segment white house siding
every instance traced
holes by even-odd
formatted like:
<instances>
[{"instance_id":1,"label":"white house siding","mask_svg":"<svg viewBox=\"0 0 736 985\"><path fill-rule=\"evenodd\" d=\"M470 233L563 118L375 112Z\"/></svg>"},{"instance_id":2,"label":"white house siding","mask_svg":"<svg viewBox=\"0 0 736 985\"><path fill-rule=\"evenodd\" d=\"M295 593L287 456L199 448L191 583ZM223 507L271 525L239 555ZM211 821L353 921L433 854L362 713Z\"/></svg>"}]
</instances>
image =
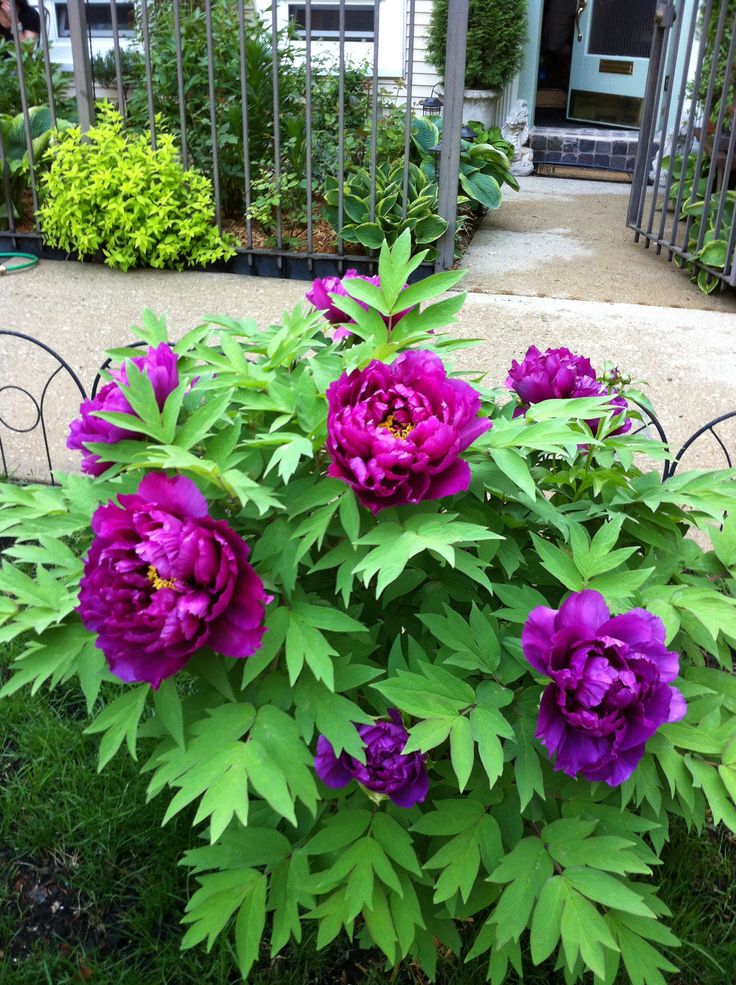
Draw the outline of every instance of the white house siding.
<instances>
[{"instance_id":1,"label":"white house siding","mask_svg":"<svg viewBox=\"0 0 736 985\"><path fill-rule=\"evenodd\" d=\"M410 0L406 0L407 38L406 61L406 77L411 71L412 89L412 103L415 107L419 101L430 96L434 86L440 82L440 78L433 66L427 61L427 39L432 8L433 0L414 0L414 35L413 58L409 64L409 44Z\"/></svg>"},{"instance_id":2,"label":"white house siding","mask_svg":"<svg viewBox=\"0 0 736 985\"><path fill-rule=\"evenodd\" d=\"M407 29L406 78L411 68L412 90L412 104L416 108L419 101L431 95L433 87L437 86L440 94L442 89L439 75L427 59L428 36L433 0L415 0L415 24L413 58L409 64L409 44L410 0L406 0L407 6ZM518 97L518 75L503 90L496 105L494 123L500 125L508 116L511 106ZM384 3L389 3L393 0L384 0Z\"/></svg>"}]
</instances>

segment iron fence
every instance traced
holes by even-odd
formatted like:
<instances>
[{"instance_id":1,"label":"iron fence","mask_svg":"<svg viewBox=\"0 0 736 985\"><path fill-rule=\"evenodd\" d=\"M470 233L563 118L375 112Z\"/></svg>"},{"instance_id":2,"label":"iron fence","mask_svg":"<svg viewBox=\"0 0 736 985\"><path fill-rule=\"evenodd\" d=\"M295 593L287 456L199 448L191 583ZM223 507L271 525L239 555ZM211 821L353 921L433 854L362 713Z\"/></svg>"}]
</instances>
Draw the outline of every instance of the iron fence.
<instances>
[{"instance_id":1,"label":"iron fence","mask_svg":"<svg viewBox=\"0 0 736 985\"><path fill-rule=\"evenodd\" d=\"M645 103L628 214L628 225L650 245L690 271L707 292L724 283L736 287L736 225L734 221L736 164L735 88L736 0L662 0L657 7Z\"/></svg>"},{"instance_id":2,"label":"iron fence","mask_svg":"<svg viewBox=\"0 0 736 985\"><path fill-rule=\"evenodd\" d=\"M222 31L222 0L137 0L133 39L128 22L121 24L119 2L109 0L107 96L116 102L127 126L147 131L154 149L163 127L176 135L184 167L195 165L212 179L217 229L240 237L235 259L225 262L225 270L312 278L354 267L363 273L376 271L377 249L347 242L345 229L354 206L345 184L358 158L371 180L364 222L372 226L387 204L380 196L381 141L392 126L396 162L401 164L401 218L411 220L409 189L412 170L412 114L420 113L426 80L414 85L415 47L419 33L417 9L422 0L361 0L363 22L371 11L369 64L358 66L351 22L356 7L345 0L301 0L296 4L275 0L259 27L251 0L229 0L228 9L234 21L227 32ZM99 63L91 57L90 7L108 6L107 1L69 0L62 4L36 0L41 27L35 59L42 62L46 82L43 96L55 125L66 105L84 133L95 121L95 97L99 92ZM447 223L447 231L437 243L436 269L447 269L454 263L468 0L450 0L442 132L458 136L438 144L437 212ZM13 46L25 132L28 184L25 224L13 204L13 164L0 132L3 183L0 187L0 248L43 251L38 220L40 161L35 160L30 96L21 40L18 0L11 0ZM59 92L54 65L58 44L48 26L63 6L72 67L67 94ZM403 37L399 78L387 79L379 57L385 39L396 27L395 10L401 9ZM320 207L331 178L336 188L334 239L330 244L323 228L318 229ZM289 195L303 213L302 243L291 236L283 201L289 181ZM257 235L253 209L271 196L271 239ZM355 109L356 71L366 111L356 152ZM268 74L252 62L254 37L268 56ZM328 116L317 96L331 86L335 93ZM193 23L206 66L192 57ZM284 11L298 15L298 26L284 27ZM324 32L325 10L333 19L333 31ZM227 50L228 80L222 71L224 43ZM286 92L284 65L292 68ZM395 14L385 24L388 3Z\"/></svg>"}]
</instances>

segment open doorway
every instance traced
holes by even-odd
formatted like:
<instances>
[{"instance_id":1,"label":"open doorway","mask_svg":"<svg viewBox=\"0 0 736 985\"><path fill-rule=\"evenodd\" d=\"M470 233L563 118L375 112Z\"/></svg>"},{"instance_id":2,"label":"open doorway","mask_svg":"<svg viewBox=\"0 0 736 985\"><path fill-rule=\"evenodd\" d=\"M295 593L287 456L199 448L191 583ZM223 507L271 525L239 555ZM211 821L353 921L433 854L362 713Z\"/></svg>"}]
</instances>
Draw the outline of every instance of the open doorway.
<instances>
[{"instance_id":1,"label":"open doorway","mask_svg":"<svg viewBox=\"0 0 736 985\"><path fill-rule=\"evenodd\" d=\"M578 0L544 0L537 88L535 121L536 125L551 126L566 124L576 15Z\"/></svg>"},{"instance_id":2,"label":"open doorway","mask_svg":"<svg viewBox=\"0 0 736 985\"><path fill-rule=\"evenodd\" d=\"M657 0L543 0L539 68L537 82L535 124L545 126L564 126L573 121L589 126L603 126L635 130L639 127L643 105Z\"/></svg>"}]
</instances>

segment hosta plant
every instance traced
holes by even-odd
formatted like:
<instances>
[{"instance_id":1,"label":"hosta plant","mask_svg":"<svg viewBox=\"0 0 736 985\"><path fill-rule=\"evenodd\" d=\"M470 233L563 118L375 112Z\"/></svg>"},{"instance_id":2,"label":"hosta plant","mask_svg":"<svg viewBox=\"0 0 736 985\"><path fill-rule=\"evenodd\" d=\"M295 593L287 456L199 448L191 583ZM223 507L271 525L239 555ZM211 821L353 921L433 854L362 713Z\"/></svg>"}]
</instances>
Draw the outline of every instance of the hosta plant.
<instances>
[{"instance_id":1,"label":"hosta plant","mask_svg":"<svg viewBox=\"0 0 736 985\"><path fill-rule=\"evenodd\" d=\"M2 139L0 143L0 169L7 167L10 195L14 217L19 218L23 210L24 198L29 195L31 185L30 162L26 137L25 116L22 112L14 116L8 115L0 115L0 128ZM54 137L55 131L64 131L73 125L68 121L57 118L55 125L50 109L46 106L33 106L28 109L28 122L31 136L34 173L38 178L45 167L43 156ZM8 218L8 204L3 201L0 205L0 217Z\"/></svg>"},{"instance_id":2,"label":"hosta plant","mask_svg":"<svg viewBox=\"0 0 736 985\"><path fill-rule=\"evenodd\" d=\"M619 373L601 378L584 354L531 347L501 380L464 379L450 368L457 341L445 331L464 302L461 293L437 299L462 276L450 271L406 287L416 265L406 232L380 255L378 281L355 276L312 285L317 307L298 307L265 331L246 318L212 318L182 337L148 312L138 333L148 348L134 349L73 426L70 442L91 466L55 487L4 485L0 494L0 535L11 540L0 569L0 639L23 641L2 693L79 679L100 745L100 769L125 745L150 778L149 795L167 799L165 822L183 811L195 830L183 862L193 873L183 946L211 945L220 933L232 933L241 975L315 928L318 949L344 934L384 954L387 972L405 960L434 978L438 960L481 961L493 985L542 964L550 981L661 985L676 968L677 940L667 926L667 901L657 893L656 874L674 816L698 833L709 823L736 829L736 690L731 665L736 636L736 495L733 472L680 473L665 482L653 466L667 451L648 437Z\"/></svg>"},{"instance_id":3,"label":"hosta plant","mask_svg":"<svg viewBox=\"0 0 736 985\"><path fill-rule=\"evenodd\" d=\"M368 249L379 249L384 240L391 246L404 231L410 231L412 247L435 243L447 230L447 222L438 215L438 186L415 164L409 162L406 196L403 187L405 169L402 162L393 164L386 162L377 167L374 183L369 170L362 168L350 172L343 184L342 213L341 218L339 183L336 178L326 178L325 213L329 222L346 242L357 243ZM433 259L437 251L431 245L425 253L425 259Z\"/></svg>"},{"instance_id":4,"label":"hosta plant","mask_svg":"<svg viewBox=\"0 0 736 985\"><path fill-rule=\"evenodd\" d=\"M472 141L461 139L461 151L458 195L461 203L471 201L485 209L498 209L502 200L501 186L505 183L518 192L519 184L509 167L514 151L513 145L503 139L500 129L496 127L486 131L480 123L469 124L476 135ZM431 182L438 181L438 156L432 151L442 140L442 117L415 117L412 122L412 139L415 151L419 156L421 169Z\"/></svg>"}]
</instances>

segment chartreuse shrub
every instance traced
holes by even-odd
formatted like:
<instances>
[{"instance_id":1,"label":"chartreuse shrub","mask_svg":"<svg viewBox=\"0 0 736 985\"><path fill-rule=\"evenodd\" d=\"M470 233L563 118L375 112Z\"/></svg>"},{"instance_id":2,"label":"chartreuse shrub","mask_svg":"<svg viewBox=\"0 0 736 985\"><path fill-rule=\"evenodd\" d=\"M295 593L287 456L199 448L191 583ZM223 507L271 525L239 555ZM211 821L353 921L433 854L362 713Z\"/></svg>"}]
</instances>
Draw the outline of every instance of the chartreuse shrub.
<instances>
[{"instance_id":1,"label":"chartreuse shrub","mask_svg":"<svg viewBox=\"0 0 736 985\"><path fill-rule=\"evenodd\" d=\"M0 567L0 640L24 640L2 694L79 680L100 746L101 769L124 744L149 778L149 795L166 799L165 823L188 807L195 833L182 861L193 875L183 947L208 946L227 929L244 979L261 954L276 954L314 925L319 949L344 933L385 953L387 970L407 959L433 978L439 952L482 962L496 985L528 961L557 969L560 981L660 985L676 967L676 944L655 878L672 819L699 832L707 819L736 831L736 695L731 656L736 637L736 495L733 472L680 473L666 482L636 464L667 453L633 426L635 406L579 353L530 348L501 389L451 375L446 361L459 344L445 331L464 301L460 293L436 300L462 276L452 271L406 287L423 254L411 258L407 232L381 252L378 283L355 276L312 287L318 309L297 308L264 332L247 318L211 319L171 345L163 322L147 313L139 333L149 351L135 350L74 423L69 444L83 451L88 475L66 475L58 488L0 486L0 535L13 540Z\"/></svg>"},{"instance_id":2,"label":"chartreuse shrub","mask_svg":"<svg viewBox=\"0 0 736 985\"><path fill-rule=\"evenodd\" d=\"M98 123L83 135L77 126L64 131L48 150L50 165L42 180L42 202L38 215L45 242L82 258L102 253L108 265L124 270L138 266L178 269L209 264L234 254L233 248L221 238L214 225L215 213L210 180L193 170L183 169L173 136L158 131L156 150L150 146L150 134L133 134L124 130L120 113L109 104L99 104Z\"/></svg>"}]
</instances>

